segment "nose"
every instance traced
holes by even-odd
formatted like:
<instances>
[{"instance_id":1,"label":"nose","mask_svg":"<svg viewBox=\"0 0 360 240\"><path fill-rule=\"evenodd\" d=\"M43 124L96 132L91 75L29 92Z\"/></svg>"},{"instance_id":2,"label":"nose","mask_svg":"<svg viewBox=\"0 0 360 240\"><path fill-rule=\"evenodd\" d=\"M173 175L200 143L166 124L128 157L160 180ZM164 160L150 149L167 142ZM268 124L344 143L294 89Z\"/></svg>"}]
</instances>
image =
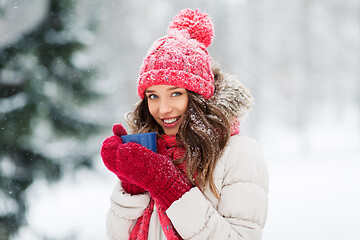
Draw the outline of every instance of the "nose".
<instances>
[{"instance_id":1,"label":"nose","mask_svg":"<svg viewBox=\"0 0 360 240\"><path fill-rule=\"evenodd\" d=\"M165 115L169 113L173 110L173 108L170 101L167 99L161 99L159 108L159 112L160 114Z\"/></svg>"}]
</instances>

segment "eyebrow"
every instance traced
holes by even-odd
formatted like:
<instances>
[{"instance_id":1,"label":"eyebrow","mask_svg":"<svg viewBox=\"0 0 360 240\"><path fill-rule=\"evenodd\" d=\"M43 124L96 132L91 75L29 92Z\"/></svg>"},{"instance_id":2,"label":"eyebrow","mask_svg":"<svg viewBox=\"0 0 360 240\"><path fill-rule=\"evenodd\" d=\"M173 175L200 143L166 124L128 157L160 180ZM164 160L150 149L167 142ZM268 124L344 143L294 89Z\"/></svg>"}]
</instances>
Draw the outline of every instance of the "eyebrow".
<instances>
[{"instance_id":1,"label":"eyebrow","mask_svg":"<svg viewBox=\"0 0 360 240\"><path fill-rule=\"evenodd\" d=\"M179 87L173 86L166 89L166 90L170 91L175 90L181 88ZM151 90L146 89L145 92L146 93L153 93L157 91Z\"/></svg>"},{"instance_id":2,"label":"eyebrow","mask_svg":"<svg viewBox=\"0 0 360 240\"><path fill-rule=\"evenodd\" d=\"M152 93L156 91L151 90L147 90L146 88L145 93Z\"/></svg>"}]
</instances>

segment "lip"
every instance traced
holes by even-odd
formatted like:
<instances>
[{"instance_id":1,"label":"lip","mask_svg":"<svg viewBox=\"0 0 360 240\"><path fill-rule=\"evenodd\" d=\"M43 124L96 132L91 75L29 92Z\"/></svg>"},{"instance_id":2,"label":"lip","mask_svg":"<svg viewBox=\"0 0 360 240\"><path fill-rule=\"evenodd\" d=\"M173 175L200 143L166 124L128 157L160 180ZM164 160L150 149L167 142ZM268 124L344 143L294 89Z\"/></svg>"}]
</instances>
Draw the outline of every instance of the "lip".
<instances>
[{"instance_id":1,"label":"lip","mask_svg":"<svg viewBox=\"0 0 360 240\"><path fill-rule=\"evenodd\" d=\"M179 122L181 118L181 116L176 116L178 117L163 118L161 120L163 124L166 128L172 128L176 126ZM166 123L163 121L167 119L171 119L173 118L177 118L177 120L175 122L171 123Z\"/></svg>"}]
</instances>

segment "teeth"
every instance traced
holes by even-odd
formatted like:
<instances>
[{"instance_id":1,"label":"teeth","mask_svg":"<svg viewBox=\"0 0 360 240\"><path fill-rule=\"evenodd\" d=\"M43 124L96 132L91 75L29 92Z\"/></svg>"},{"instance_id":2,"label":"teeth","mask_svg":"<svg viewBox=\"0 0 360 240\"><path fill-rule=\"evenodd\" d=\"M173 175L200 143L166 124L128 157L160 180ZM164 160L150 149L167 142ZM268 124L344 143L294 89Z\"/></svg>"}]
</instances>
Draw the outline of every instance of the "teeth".
<instances>
[{"instance_id":1,"label":"teeth","mask_svg":"<svg viewBox=\"0 0 360 240\"><path fill-rule=\"evenodd\" d=\"M176 119L178 118L173 118L169 119L164 119L163 121L168 124L170 124L178 120Z\"/></svg>"}]
</instances>

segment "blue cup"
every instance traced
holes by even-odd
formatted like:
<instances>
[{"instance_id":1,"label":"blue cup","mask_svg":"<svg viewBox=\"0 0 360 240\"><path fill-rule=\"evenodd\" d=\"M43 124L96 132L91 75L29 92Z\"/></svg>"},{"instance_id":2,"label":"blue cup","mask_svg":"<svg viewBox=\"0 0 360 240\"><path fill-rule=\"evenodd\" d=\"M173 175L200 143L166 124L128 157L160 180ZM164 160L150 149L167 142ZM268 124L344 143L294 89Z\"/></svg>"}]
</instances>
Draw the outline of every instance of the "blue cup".
<instances>
[{"instance_id":1,"label":"blue cup","mask_svg":"<svg viewBox=\"0 0 360 240\"><path fill-rule=\"evenodd\" d=\"M157 145L156 136L157 136L156 132L151 132L149 133L141 133L137 134L125 135L121 136L123 143L134 142L139 144L153 151L153 152L157 152Z\"/></svg>"}]
</instances>

